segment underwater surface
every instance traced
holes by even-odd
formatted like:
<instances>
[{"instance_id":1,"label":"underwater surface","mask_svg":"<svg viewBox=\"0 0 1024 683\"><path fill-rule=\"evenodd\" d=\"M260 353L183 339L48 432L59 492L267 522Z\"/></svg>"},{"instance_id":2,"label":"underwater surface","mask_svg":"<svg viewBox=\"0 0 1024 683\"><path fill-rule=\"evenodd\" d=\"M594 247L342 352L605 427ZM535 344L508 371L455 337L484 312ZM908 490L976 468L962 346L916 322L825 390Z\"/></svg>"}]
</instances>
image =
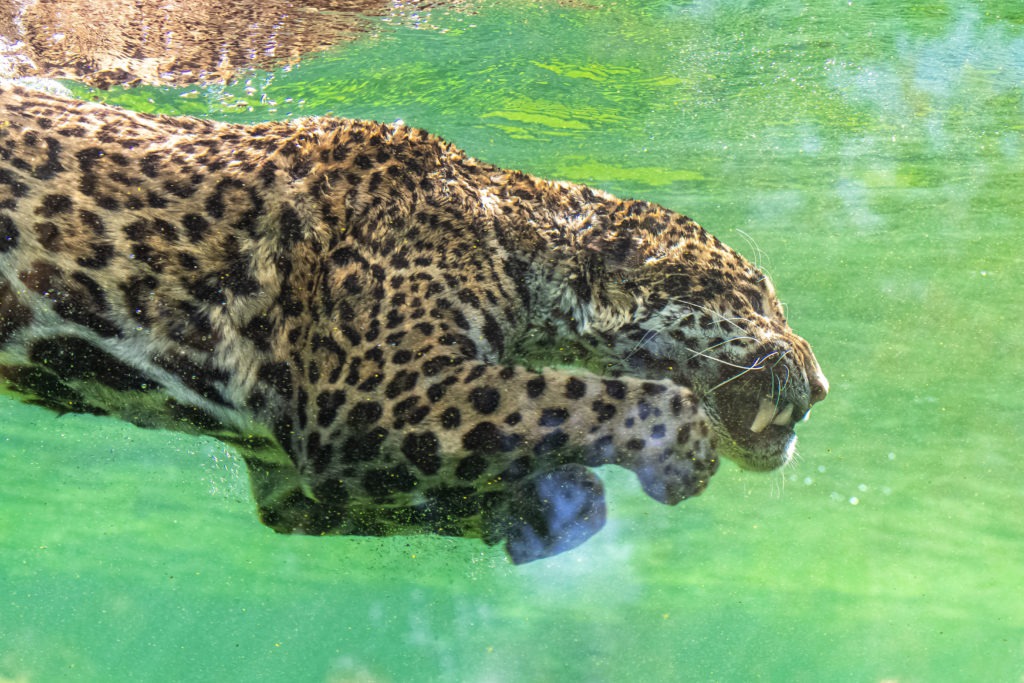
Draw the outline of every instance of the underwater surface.
<instances>
[{"instance_id":1,"label":"underwater surface","mask_svg":"<svg viewBox=\"0 0 1024 683\"><path fill-rule=\"evenodd\" d=\"M278 536L257 521L241 461L217 441L141 429L91 416L61 416L0 398L0 681L792 681L1024 681L1024 321L1024 5L1017 0L743 2L636 0L572 2L507 0L372 18L367 34L288 68L254 73L229 86L92 90L66 83L74 93L146 111L180 113L244 122L322 114L405 122L442 135L482 160L661 203L694 219L768 270L796 331L812 343L833 390L799 431L799 458L779 473L746 473L726 461L703 495L670 509L647 498L630 472L605 467L610 519L604 531L573 552L525 566L510 565L501 548L453 538L316 538Z\"/></svg>"}]
</instances>

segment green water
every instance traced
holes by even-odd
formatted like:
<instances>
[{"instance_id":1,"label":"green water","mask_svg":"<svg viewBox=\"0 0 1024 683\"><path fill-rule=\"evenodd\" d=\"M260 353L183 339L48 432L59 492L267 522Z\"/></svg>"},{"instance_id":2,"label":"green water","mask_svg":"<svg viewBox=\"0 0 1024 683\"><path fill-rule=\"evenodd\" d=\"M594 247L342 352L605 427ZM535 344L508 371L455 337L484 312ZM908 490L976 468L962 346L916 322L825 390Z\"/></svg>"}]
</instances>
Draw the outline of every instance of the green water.
<instances>
[{"instance_id":1,"label":"green water","mask_svg":"<svg viewBox=\"0 0 1024 683\"><path fill-rule=\"evenodd\" d=\"M257 524L240 464L217 442L143 430L86 416L59 417L5 400L0 411L0 681L900 681L1024 681L1024 418L1024 322L1024 6L1017 0L746 2L620 0L557 4L507 0L381 25L377 33L306 63L226 88L112 91L104 99L141 109L245 121L326 113L406 122L444 135L481 159L652 200L693 217L771 272L796 330L812 342L833 390L800 431L800 460L779 474L755 475L725 464L703 496L668 509L646 498L627 472L609 471L610 525L573 553L522 567L509 566L500 550L453 539L282 538Z\"/></svg>"}]
</instances>

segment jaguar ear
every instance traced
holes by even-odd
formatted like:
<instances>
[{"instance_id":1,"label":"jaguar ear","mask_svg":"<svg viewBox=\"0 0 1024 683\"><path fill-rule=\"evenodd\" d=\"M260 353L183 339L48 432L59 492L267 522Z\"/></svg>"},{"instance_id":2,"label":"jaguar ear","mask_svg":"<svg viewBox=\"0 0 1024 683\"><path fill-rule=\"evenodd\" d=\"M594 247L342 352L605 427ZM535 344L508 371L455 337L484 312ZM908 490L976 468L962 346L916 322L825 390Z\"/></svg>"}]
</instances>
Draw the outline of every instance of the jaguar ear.
<instances>
[{"instance_id":1,"label":"jaguar ear","mask_svg":"<svg viewBox=\"0 0 1024 683\"><path fill-rule=\"evenodd\" d=\"M585 244L578 254L578 270L571 278L570 283L582 312L578 319L603 330L613 329L629 321L635 312L642 295L636 282L636 277L643 261L637 238L625 231L616 231L597 236Z\"/></svg>"},{"instance_id":2,"label":"jaguar ear","mask_svg":"<svg viewBox=\"0 0 1024 683\"><path fill-rule=\"evenodd\" d=\"M592 267L601 269L613 275L637 269L641 264L643 259L640 249L639 240L637 235L624 230L603 233L587 243L586 248L586 255L589 259Z\"/></svg>"},{"instance_id":3,"label":"jaguar ear","mask_svg":"<svg viewBox=\"0 0 1024 683\"><path fill-rule=\"evenodd\" d=\"M592 326L606 330L613 330L632 320L650 284L643 271L647 261L664 256L668 247L700 227L685 218L680 218L660 207L645 202L626 201L618 204L610 211L584 220L572 240L576 261L574 272L569 275L568 281L575 299L570 307L582 327Z\"/></svg>"}]
</instances>

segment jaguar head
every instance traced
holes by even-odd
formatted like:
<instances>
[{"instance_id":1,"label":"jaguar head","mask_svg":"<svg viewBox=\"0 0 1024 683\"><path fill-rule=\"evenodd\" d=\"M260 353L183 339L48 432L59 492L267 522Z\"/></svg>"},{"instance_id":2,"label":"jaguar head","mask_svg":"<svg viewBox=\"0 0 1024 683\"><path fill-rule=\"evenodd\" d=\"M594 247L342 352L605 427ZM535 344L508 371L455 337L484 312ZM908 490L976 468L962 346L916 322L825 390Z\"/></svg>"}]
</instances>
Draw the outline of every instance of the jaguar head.
<instances>
[{"instance_id":1,"label":"jaguar head","mask_svg":"<svg viewBox=\"0 0 1024 683\"><path fill-rule=\"evenodd\" d=\"M792 331L770 280L759 268L685 217L645 203L642 214L633 204L629 212L633 218L620 223L617 230L603 233L605 285L594 298L595 310L617 311L618 319L605 322L616 328L615 336L604 335L629 374L671 379L695 391L715 428L715 450L748 470L769 471L788 463L795 453L795 425L808 417L811 406L826 397L829 385L808 343Z\"/></svg>"}]
</instances>

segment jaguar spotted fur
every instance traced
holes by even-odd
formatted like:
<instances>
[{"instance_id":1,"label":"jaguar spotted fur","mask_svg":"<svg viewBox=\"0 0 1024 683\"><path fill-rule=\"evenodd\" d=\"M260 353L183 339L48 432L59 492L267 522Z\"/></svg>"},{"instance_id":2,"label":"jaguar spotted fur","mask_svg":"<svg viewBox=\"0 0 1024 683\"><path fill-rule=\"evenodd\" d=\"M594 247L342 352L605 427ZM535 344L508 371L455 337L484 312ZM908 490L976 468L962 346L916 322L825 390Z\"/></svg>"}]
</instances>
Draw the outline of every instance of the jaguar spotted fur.
<instances>
[{"instance_id":1,"label":"jaguar spotted fur","mask_svg":"<svg viewBox=\"0 0 1024 683\"><path fill-rule=\"evenodd\" d=\"M150 116L5 85L0 92L0 391L53 410L114 416L140 426L211 435L236 447L246 461L261 521L281 533L380 535L431 533L503 542L513 562L527 562L573 548L601 528L606 517L602 484L592 469L608 463L631 469L652 499L671 505L703 491L723 455L754 471L780 467L793 455L794 425L829 388L809 345L790 330L768 277L688 218L645 201L621 200L585 186L541 179L478 162L436 136L402 125L322 117L245 126L196 119Z\"/></svg>"}]
</instances>

